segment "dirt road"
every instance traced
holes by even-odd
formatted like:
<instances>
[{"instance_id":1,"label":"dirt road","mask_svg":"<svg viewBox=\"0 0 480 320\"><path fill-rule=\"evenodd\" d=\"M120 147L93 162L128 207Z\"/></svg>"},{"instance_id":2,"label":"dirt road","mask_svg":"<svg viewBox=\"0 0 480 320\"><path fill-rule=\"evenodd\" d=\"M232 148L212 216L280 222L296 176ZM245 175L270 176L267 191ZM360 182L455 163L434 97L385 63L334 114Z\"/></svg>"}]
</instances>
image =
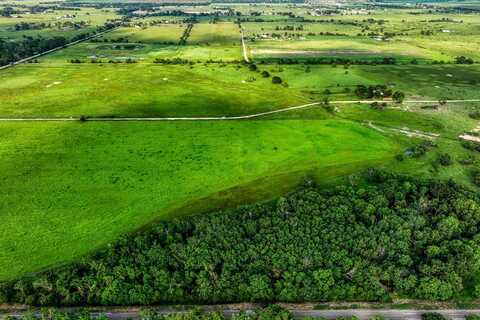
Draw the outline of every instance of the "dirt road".
<instances>
[{"instance_id":1,"label":"dirt road","mask_svg":"<svg viewBox=\"0 0 480 320\"><path fill-rule=\"evenodd\" d=\"M89 117L84 120L86 121L201 121L244 120L263 117L269 115L308 108L322 105L322 102L314 102L297 106L293 106L275 110L252 114L237 116L226 116L204 117ZM6 117L0 118L0 122L17 121L29 121L33 122L48 121L79 121L79 118L69 117ZM328 103L332 105L343 104L354 104L361 103L368 104L376 102L380 103L384 102L390 104L395 103L391 101L355 100L344 100L342 101L331 101ZM411 100L409 101L404 101L404 104L425 103L438 103L438 101L432 100ZM470 99L466 100L448 100L447 103L453 103L480 102L480 99Z\"/></svg>"}]
</instances>

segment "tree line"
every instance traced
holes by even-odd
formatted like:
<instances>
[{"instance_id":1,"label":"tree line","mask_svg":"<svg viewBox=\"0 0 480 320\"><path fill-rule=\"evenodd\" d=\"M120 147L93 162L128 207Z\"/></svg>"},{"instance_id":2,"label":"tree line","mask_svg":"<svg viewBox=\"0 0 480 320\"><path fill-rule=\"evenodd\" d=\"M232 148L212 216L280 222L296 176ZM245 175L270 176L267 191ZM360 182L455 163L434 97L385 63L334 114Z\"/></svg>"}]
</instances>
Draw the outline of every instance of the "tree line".
<instances>
[{"instance_id":1,"label":"tree line","mask_svg":"<svg viewBox=\"0 0 480 320\"><path fill-rule=\"evenodd\" d=\"M27 36L18 41L7 41L0 39L0 66L6 65L25 58L56 48L64 46L70 42L85 39L92 35L89 33L82 33L76 35L69 39L59 36L48 38L40 36L35 37ZM104 25L96 28L98 33L115 27L119 24L113 21L109 21Z\"/></svg>"}]
</instances>

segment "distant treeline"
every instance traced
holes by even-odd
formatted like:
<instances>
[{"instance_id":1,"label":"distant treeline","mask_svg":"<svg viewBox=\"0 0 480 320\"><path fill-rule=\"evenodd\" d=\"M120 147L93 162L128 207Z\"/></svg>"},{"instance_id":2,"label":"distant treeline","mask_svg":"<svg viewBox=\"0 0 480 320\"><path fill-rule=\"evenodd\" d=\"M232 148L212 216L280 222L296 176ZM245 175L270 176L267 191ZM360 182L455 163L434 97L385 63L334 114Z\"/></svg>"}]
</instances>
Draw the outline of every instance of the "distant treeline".
<instances>
[{"instance_id":1,"label":"distant treeline","mask_svg":"<svg viewBox=\"0 0 480 320\"><path fill-rule=\"evenodd\" d=\"M394 57L389 57L365 59L361 59L329 57L306 57L280 58L271 57L267 58L255 58L256 62L262 64L268 64L272 63L275 64L294 65L298 64L315 65L358 65L386 65L409 64L415 65L420 64L420 61L416 59L408 60L398 60ZM454 58L454 61L422 60L422 64L431 64L435 65L444 64L472 64L476 63L472 58L461 56Z\"/></svg>"},{"instance_id":2,"label":"distant treeline","mask_svg":"<svg viewBox=\"0 0 480 320\"><path fill-rule=\"evenodd\" d=\"M78 34L69 39L62 37L45 38L41 36L33 37L25 37L17 41L7 41L0 39L0 66L6 65L19 60L56 48L64 46L68 43L87 38L93 34L87 32L85 33ZM115 27L117 25L113 22L108 22L103 26L97 28L97 32L101 32Z\"/></svg>"},{"instance_id":3,"label":"distant treeline","mask_svg":"<svg viewBox=\"0 0 480 320\"><path fill-rule=\"evenodd\" d=\"M123 238L91 256L72 264L0 284L0 302L41 305L144 305L188 303L206 304L245 301L284 301L289 302L343 300L388 301L398 296L422 299L447 300L465 294L480 296L480 286L473 279L479 270L478 255L480 251L480 199L478 194L464 189L452 182L421 181L370 169L364 176L368 184L361 184L353 178L350 184L320 191L309 181L297 192L265 204L256 204L222 212L195 216L184 219L156 223L150 230Z\"/></svg>"},{"instance_id":4,"label":"distant treeline","mask_svg":"<svg viewBox=\"0 0 480 320\"><path fill-rule=\"evenodd\" d=\"M280 58L256 59L256 63L265 64L271 63L289 65L301 64L322 65L393 65L397 64L397 59L393 57L389 57L369 59L361 59L339 58L326 58L328 57L314 58L307 57L303 58Z\"/></svg>"}]
</instances>

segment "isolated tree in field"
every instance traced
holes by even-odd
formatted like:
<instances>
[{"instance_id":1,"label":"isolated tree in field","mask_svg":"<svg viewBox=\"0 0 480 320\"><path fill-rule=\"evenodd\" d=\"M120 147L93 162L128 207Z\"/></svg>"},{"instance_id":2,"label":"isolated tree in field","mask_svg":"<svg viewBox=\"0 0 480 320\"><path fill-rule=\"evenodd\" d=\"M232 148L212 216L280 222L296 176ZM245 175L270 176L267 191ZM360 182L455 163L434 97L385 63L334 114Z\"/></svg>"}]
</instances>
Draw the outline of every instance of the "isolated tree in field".
<instances>
[{"instance_id":1,"label":"isolated tree in field","mask_svg":"<svg viewBox=\"0 0 480 320\"><path fill-rule=\"evenodd\" d=\"M272 79L272 83L275 84L280 84L282 83L282 79L281 78L277 76L273 76Z\"/></svg>"},{"instance_id":2,"label":"isolated tree in field","mask_svg":"<svg viewBox=\"0 0 480 320\"><path fill-rule=\"evenodd\" d=\"M398 103L403 103L404 99L405 99L405 95L404 93L400 91L395 91L397 92L394 92L392 97L395 102Z\"/></svg>"},{"instance_id":3,"label":"isolated tree in field","mask_svg":"<svg viewBox=\"0 0 480 320\"><path fill-rule=\"evenodd\" d=\"M440 154L438 159L439 163L443 166L448 166L454 163L453 162L451 155L447 153L443 153L441 154Z\"/></svg>"},{"instance_id":4,"label":"isolated tree in field","mask_svg":"<svg viewBox=\"0 0 480 320\"><path fill-rule=\"evenodd\" d=\"M261 74L262 76L262 77L266 78L270 77L270 73L268 71L264 70L264 72L263 70Z\"/></svg>"},{"instance_id":5,"label":"isolated tree in field","mask_svg":"<svg viewBox=\"0 0 480 320\"><path fill-rule=\"evenodd\" d=\"M252 63L253 64L249 64L249 70L252 71L256 71L257 70L257 66L256 65Z\"/></svg>"}]
</instances>

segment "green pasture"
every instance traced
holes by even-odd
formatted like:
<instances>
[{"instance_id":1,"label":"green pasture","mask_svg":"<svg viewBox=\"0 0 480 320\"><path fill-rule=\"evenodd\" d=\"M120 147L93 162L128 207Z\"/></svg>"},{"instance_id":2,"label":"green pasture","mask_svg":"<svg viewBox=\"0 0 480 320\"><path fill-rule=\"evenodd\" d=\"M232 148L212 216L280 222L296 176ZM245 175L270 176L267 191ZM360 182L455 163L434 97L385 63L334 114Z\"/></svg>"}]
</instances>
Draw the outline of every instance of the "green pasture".
<instances>
[{"instance_id":1,"label":"green pasture","mask_svg":"<svg viewBox=\"0 0 480 320\"><path fill-rule=\"evenodd\" d=\"M123 38L129 42L152 43L162 43L167 42L178 43L187 25L179 24L162 24L160 25L150 26L145 28L135 27L125 27L118 29L103 36L100 40L107 39L109 40Z\"/></svg>"},{"instance_id":2,"label":"green pasture","mask_svg":"<svg viewBox=\"0 0 480 320\"><path fill-rule=\"evenodd\" d=\"M188 44L213 45L240 45L240 31L239 27L235 24L230 22L223 22L219 23L199 23L195 24L189 37L187 41Z\"/></svg>"},{"instance_id":3,"label":"green pasture","mask_svg":"<svg viewBox=\"0 0 480 320\"><path fill-rule=\"evenodd\" d=\"M475 85L480 77L480 69L476 66L439 65L435 66L352 66L348 68L327 66L292 66L258 65L258 71L254 72L240 64L223 64L165 65L143 62L132 64L89 63L73 64L53 56L58 55L64 56L67 49L42 60L37 64L24 64L2 72L6 79L0 83L0 115L4 117L67 116L79 117L80 115L101 117L106 116L230 116L252 114L321 100L326 97L330 100L357 100L354 91L357 85L371 85L384 84L406 93L408 99L476 99L480 98ZM287 85L273 85L270 78L263 78L260 71L267 71L272 75L280 76ZM113 45L100 43L94 46L108 46ZM79 50L80 46L75 46L72 50Z\"/></svg>"},{"instance_id":4,"label":"green pasture","mask_svg":"<svg viewBox=\"0 0 480 320\"><path fill-rule=\"evenodd\" d=\"M387 10L370 10L368 14L350 14L319 16L302 15L310 21L305 22L298 19L268 20L268 10L264 9L266 22L247 22L243 25L250 40L255 40L249 43L254 58L280 57L323 56L334 56L347 57L391 55L401 57L445 61L452 61L456 56L465 55L476 59L480 59L479 46L480 20L476 14L430 14L426 13L415 15L406 10L391 9ZM281 30L287 26L302 26L304 30ZM281 40L271 40L272 34L280 35ZM339 33L345 36L324 35L325 33ZM388 41L375 39L387 36ZM319 23L309 22L315 20Z\"/></svg>"},{"instance_id":5,"label":"green pasture","mask_svg":"<svg viewBox=\"0 0 480 320\"><path fill-rule=\"evenodd\" d=\"M139 228L156 219L182 214L180 208L188 204L189 212L195 212L195 200L211 196L209 203L214 204L230 193L234 203L258 200L286 191L308 174L315 175L322 182L350 173L370 165L388 162L400 148L395 141L361 125L346 121L293 121L174 122L162 123L133 122L125 123L1 123L0 128L0 148L2 176L0 180L0 215L2 222L0 226L0 279L7 279L63 262L69 261L107 244L123 234ZM236 192L229 189L244 186Z\"/></svg>"},{"instance_id":6,"label":"green pasture","mask_svg":"<svg viewBox=\"0 0 480 320\"><path fill-rule=\"evenodd\" d=\"M0 112L2 116L149 116L222 116L241 115L271 110L303 103L307 100L301 95L294 95L294 91L279 85L272 84L270 79L265 79L250 71L245 67L238 68L234 65L221 66L217 64L207 65L184 66L147 64L69 64L45 66L41 63L22 65L3 72L5 80L0 83L0 94L2 102ZM249 83L251 76L257 76L258 80Z\"/></svg>"}]
</instances>

